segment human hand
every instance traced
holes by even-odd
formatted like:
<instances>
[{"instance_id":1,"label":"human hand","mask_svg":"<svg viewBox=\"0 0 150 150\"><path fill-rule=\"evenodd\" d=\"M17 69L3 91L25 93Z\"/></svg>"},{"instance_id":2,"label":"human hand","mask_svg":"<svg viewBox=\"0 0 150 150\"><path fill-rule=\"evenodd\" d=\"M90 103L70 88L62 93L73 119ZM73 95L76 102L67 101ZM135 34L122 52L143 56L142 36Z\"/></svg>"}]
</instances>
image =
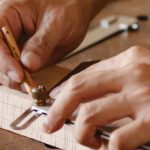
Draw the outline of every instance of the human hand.
<instances>
[{"instance_id":1,"label":"human hand","mask_svg":"<svg viewBox=\"0 0 150 150\"><path fill-rule=\"evenodd\" d=\"M83 4L83 2L76 0L64 0L60 1L52 0L2 0L0 3L1 10L0 11L0 27L6 26L6 25L10 27L19 45L22 50L21 55L21 62L28 70L32 71L36 71L42 67L46 65L51 64L59 60L69 52L75 48L82 40L86 32L89 23L91 19L91 15L84 12L88 12L88 10L85 11ZM23 72L21 67L17 61L12 57L6 44L3 38L1 32L0 35L0 83L14 88L18 87L18 85L23 79Z\"/></svg>"},{"instance_id":2,"label":"human hand","mask_svg":"<svg viewBox=\"0 0 150 150\"><path fill-rule=\"evenodd\" d=\"M74 76L66 82L65 86L62 89L55 102L49 111L46 122L44 124L44 130L49 133L55 132L57 130L61 128L67 118L69 118L79 105L82 104L77 117L75 124L75 139L80 143L86 146L93 148L100 148L101 144L100 138L95 137L95 133L97 128L105 125L117 120L127 117L134 119L131 123L119 128L112 133L110 138L109 145L109 150L131 150L135 149L139 146L150 141L150 115L149 117L150 111L150 51L145 48L136 46L131 48L124 52L116 56L106 60L100 62L92 66L78 74Z\"/></svg>"}]
</instances>

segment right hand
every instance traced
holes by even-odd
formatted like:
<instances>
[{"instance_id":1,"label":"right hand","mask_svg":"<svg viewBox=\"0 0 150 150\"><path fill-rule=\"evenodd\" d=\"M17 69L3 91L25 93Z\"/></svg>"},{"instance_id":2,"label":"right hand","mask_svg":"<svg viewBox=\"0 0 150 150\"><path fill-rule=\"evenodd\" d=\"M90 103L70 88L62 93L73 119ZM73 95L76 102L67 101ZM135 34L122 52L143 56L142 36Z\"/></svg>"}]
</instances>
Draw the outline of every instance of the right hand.
<instances>
[{"instance_id":1,"label":"right hand","mask_svg":"<svg viewBox=\"0 0 150 150\"><path fill-rule=\"evenodd\" d=\"M4 26L9 26L13 33L15 37L17 42L22 50L21 55L21 63L30 71L36 71L42 67L46 65L51 64L59 60L68 53L72 50L77 47L82 40L86 32L89 23L91 18L84 11L83 6L83 2L76 0L63 0L59 1L53 0L0 0L0 28ZM24 76L22 68L18 62L12 57L8 48L5 42L1 33L0 34L0 83L8 86L12 88L19 88L20 83L23 81Z\"/></svg>"},{"instance_id":2,"label":"right hand","mask_svg":"<svg viewBox=\"0 0 150 150\"><path fill-rule=\"evenodd\" d=\"M118 55L100 62L91 66L83 71L73 76L63 85L57 90L53 90L53 95L55 95L56 100L50 109L44 124L44 131L48 133L52 133L56 131L62 127L64 123L71 115L76 109L80 107L75 123L74 130L75 130L74 134L76 141L85 146L92 148L97 149L101 147L101 141L100 137L96 137L95 134L98 127L102 127L111 123L118 120L129 117L133 120L131 122L117 129L112 133L110 137L108 149L111 150L132 150L137 148L137 147L150 141L150 116L147 114L150 114L150 50L143 47L135 46L123 52Z\"/></svg>"}]
</instances>

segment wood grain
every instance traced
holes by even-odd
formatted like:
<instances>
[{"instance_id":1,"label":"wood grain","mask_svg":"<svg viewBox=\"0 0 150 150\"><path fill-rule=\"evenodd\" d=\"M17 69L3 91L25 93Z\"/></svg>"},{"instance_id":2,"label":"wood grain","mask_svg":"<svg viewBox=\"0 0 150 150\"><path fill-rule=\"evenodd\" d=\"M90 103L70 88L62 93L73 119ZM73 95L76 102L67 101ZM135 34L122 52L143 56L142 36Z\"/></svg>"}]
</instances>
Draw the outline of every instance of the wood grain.
<instances>
[{"instance_id":1,"label":"wood grain","mask_svg":"<svg viewBox=\"0 0 150 150\"><path fill-rule=\"evenodd\" d=\"M63 128L53 134L47 134L42 131L42 126L46 115L42 115L26 128L21 130L16 130L11 128L10 124L23 113L29 108L33 105L33 101L29 95L25 93L11 89L8 88L4 86L0 86L0 126L1 128L18 134L47 144L50 145L63 149L70 150L72 149L77 150L87 150L89 149L85 147L78 144L74 139L74 126L65 124ZM68 72L68 70L57 66L53 66L53 67L48 68L41 71L33 75L33 76L36 82L38 79L38 83L43 85L48 89L50 89L65 76ZM49 84L46 83L51 83Z\"/></svg>"},{"instance_id":2,"label":"wood grain","mask_svg":"<svg viewBox=\"0 0 150 150\"><path fill-rule=\"evenodd\" d=\"M50 135L43 132L42 129L42 124L44 121L45 116L43 115L41 116L32 123L29 127L22 130L13 130L10 126L11 123L21 114L25 111L33 104L33 100L30 97L30 96L24 93L14 90L8 88L1 85L0 90L0 128L5 129L24 136L28 137L47 144L63 149L68 149L68 150L72 149L77 150L86 150L88 149L76 143L74 139L74 132L73 125L65 125L62 129L55 133ZM46 86L44 83L48 83L48 81L51 81L51 84L47 84L47 88L51 88L54 85L60 80L60 75L62 80L63 76L64 78L65 73L68 73L68 70L55 66L49 68L39 72L39 73L33 76L39 80L37 81L41 84L40 80L46 88Z\"/></svg>"}]
</instances>

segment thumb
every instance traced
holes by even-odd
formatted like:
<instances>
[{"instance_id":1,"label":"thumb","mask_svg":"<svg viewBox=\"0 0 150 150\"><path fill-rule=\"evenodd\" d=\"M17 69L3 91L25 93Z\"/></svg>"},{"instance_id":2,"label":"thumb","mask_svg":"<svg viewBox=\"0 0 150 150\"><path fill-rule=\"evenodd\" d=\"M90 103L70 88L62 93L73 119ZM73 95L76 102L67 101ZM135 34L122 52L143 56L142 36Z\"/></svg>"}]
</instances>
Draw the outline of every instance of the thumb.
<instances>
[{"instance_id":1,"label":"thumb","mask_svg":"<svg viewBox=\"0 0 150 150\"><path fill-rule=\"evenodd\" d=\"M35 71L39 69L45 65L50 61L50 57L58 42L60 38L60 35L56 34L54 34L56 30L52 24L49 26L47 25L43 27L44 26L39 27L39 28L35 33L26 43L23 49L21 56L21 60L23 65L28 69L32 71Z\"/></svg>"}]
</instances>

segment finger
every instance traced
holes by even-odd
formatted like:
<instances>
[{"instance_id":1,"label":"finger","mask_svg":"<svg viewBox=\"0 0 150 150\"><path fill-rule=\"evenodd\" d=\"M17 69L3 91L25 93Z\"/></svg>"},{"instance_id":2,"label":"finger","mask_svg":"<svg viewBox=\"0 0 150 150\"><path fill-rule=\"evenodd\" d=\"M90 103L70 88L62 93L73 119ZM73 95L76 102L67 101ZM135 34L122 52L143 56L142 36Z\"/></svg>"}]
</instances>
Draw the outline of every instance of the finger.
<instances>
[{"instance_id":1,"label":"finger","mask_svg":"<svg viewBox=\"0 0 150 150\"><path fill-rule=\"evenodd\" d=\"M18 40L20 34L22 29L21 27L21 23L19 17L19 16L15 9L10 6L6 6L5 4L1 5L3 6L0 12L0 26L1 28L5 26L9 26L9 27L14 35L15 39ZM14 23L14 19L15 21L15 26ZM2 36L1 37L2 39Z\"/></svg>"},{"instance_id":2,"label":"finger","mask_svg":"<svg viewBox=\"0 0 150 150\"><path fill-rule=\"evenodd\" d=\"M0 71L2 75L3 73L3 76L1 76L1 84L7 85L8 87L10 81L12 86L13 84L12 85L13 81L15 85L15 82L20 83L23 79L23 72L21 67L17 61L12 57L10 52L6 44L3 39L2 34L1 32L0 35L0 65L1 63L0 67Z\"/></svg>"},{"instance_id":3,"label":"finger","mask_svg":"<svg viewBox=\"0 0 150 150\"><path fill-rule=\"evenodd\" d=\"M17 61L12 58L11 54L6 44L3 39L2 33L0 33L0 59L1 57L0 64L1 62L0 69L1 74L0 79L0 83L4 85L8 86L12 88L18 88L18 83L20 83L23 79L23 72L21 67ZM0 11L0 28L4 26L9 26L11 29L17 41L19 37L20 37L22 29L22 23L20 19L21 19L19 13L15 7L15 5L12 6L11 3L1 3L2 8ZM14 21L15 19L15 23L14 25ZM30 24L29 20L28 23L29 24ZM25 30L27 28L26 26Z\"/></svg>"},{"instance_id":4,"label":"finger","mask_svg":"<svg viewBox=\"0 0 150 150\"><path fill-rule=\"evenodd\" d=\"M150 119L147 120L141 119L140 120L138 119L125 126L118 129L112 133L110 140L109 147L110 150L131 150L135 149L140 146L144 144L149 142L150 140L150 134L149 136L150 130L149 126L150 124Z\"/></svg>"},{"instance_id":5,"label":"finger","mask_svg":"<svg viewBox=\"0 0 150 150\"><path fill-rule=\"evenodd\" d=\"M16 13L16 17L17 15L19 16L18 25L20 21L21 26L21 30L23 33L25 35L30 37L35 31L35 21L36 23L37 12L35 8L34 9L30 3L28 3L28 1L23 2L25 3L20 2L22 3L19 2L14 5L14 7L13 7L17 14ZM12 26L13 27L14 27L14 32L15 33L19 32L17 31L15 31L16 30L18 30L18 28L16 28L13 26L13 23ZM10 23L12 23L14 22L11 21L10 19Z\"/></svg>"},{"instance_id":6,"label":"finger","mask_svg":"<svg viewBox=\"0 0 150 150\"><path fill-rule=\"evenodd\" d=\"M17 82L10 80L8 76L0 72L0 86L3 85L7 86L11 88L19 90L20 88L19 89L19 84Z\"/></svg>"},{"instance_id":7,"label":"finger","mask_svg":"<svg viewBox=\"0 0 150 150\"><path fill-rule=\"evenodd\" d=\"M19 2L5 2L0 4L1 5L0 16L0 27L7 26L5 25L9 26L13 33L16 39L16 40L20 40L18 39L21 38L22 32L25 32L24 35L29 35L33 34L35 28L34 25L34 20L33 18L34 12L33 8L32 10L31 8L32 12L30 12L29 6L25 5L21 5L23 4ZM15 19L15 23L14 25L14 21Z\"/></svg>"},{"instance_id":8,"label":"finger","mask_svg":"<svg viewBox=\"0 0 150 150\"><path fill-rule=\"evenodd\" d=\"M7 78L4 77L4 79L1 75L2 79L1 77L1 81L3 81L2 85L4 83L8 83L10 78L11 83L12 82L14 82L21 83L23 79L23 77L24 75L21 67L15 59L14 58L13 59L11 55L7 54L3 53L5 54L1 54L0 57L0 64L1 62L0 68L0 72L5 75L9 78L8 80L8 81L5 81Z\"/></svg>"},{"instance_id":9,"label":"finger","mask_svg":"<svg viewBox=\"0 0 150 150\"><path fill-rule=\"evenodd\" d=\"M118 75L114 76L117 71L108 70L110 71L100 72L98 72L93 74L91 73L87 75L88 74L80 73L80 74L73 77L69 80L64 89L63 92L61 92L57 99L49 111L48 118L47 116L47 121L45 124L49 130L49 126L51 125L52 130L54 129L55 131L55 126L59 125L61 127L66 119L68 118L79 105L81 103L83 103L93 99L95 99L104 95L107 93L116 92L120 91L121 87L120 83L118 83L119 79ZM52 125L52 121L53 123L53 128Z\"/></svg>"},{"instance_id":10,"label":"finger","mask_svg":"<svg viewBox=\"0 0 150 150\"><path fill-rule=\"evenodd\" d=\"M65 86L67 81L65 81L53 89L52 90L51 92L50 90L49 96L54 99L57 99L58 95L62 92Z\"/></svg>"},{"instance_id":11,"label":"finger","mask_svg":"<svg viewBox=\"0 0 150 150\"><path fill-rule=\"evenodd\" d=\"M96 126L94 126L90 124L84 124L80 123L80 125L85 126L82 128L84 130L80 130L81 128L79 126L76 126L75 133L75 137L76 141L85 146L93 149L99 149L101 146L101 139L96 137L95 132L96 134ZM80 132L81 131L83 132Z\"/></svg>"},{"instance_id":12,"label":"finger","mask_svg":"<svg viewBox=\"0 0 150 150\"><path fill-rule=\"evenodd\" d=\"M49 61L50 63L50 57L52 53L55 48L61 37L61 32L59 23L56 23L56 21L52 15L53 14L45 14L45 16L38 28L35 34L28 40L23 49L23 51L21 57L22 63L29 69L33 71L35 71L47 64ZM60 34L55 34L57 33L54 31L56 31Z\"/></svg>"},{"instance_id":13,"label":"finger","mask_svg":"<svg viewBox=\"0 0 150 150\"><path fill-rule=\"evenodd\" d=\"M83 145L93 148L100 148L101 145L100 140L99 138L95 136L96 130L97 128L105 125L117 120L131 115L131 111L128 106L127 101L125 104L121 94L115 94L112 96L110 96L93 101L83 105L80 110L76 121L75 128L75 137L78 142ZM115 102L115 106L114 104Z\"/></svg>"},{"instance_id":14,"label":"finger","mask_svg":"<svg viewBox=\"0 0 150 150\"><path fill-rule=\"evenodd\" d=\"M0 68L0 72L1 74L0 79L0 83L4 85L8 86L12 88L15 88L17 84L17 83L21 83L23 79L24 75L21 67L17 61L13 58L7 46L3 40L2 38L2 34L0 32L0 65L1 63Z\"/></svg>"},{"instance_id":15,"label":"finger","mask_svg":"<svg viewBox=\"0 0 150 150\"><path fill-rule=\"evenodd\" d=\"M35 13L34 15L35 10L31 8L30 7L28 4L24 5L21 4L23 3L17 2L12 2L14 3L8 2L10 3L1 3L2 9L0 11L0 27L7 26L9 26L12 31L14 35L16 40L20 42L24 42L20 40L23 38L21 37L23 32L24 33L24 38L26 38L25 36L29 36L28 37L32 35L34 31L35 27L34 28L35 17ZM8 52L8 48L3 48L5 49L2 50L6 52L6 49L7 49ZM21 47L21 43L17 43L20 45ZM14 21L15 19L15 23L14 25ZM1 35L0 37L3 39ZM10 65L15 65L13 64L12 64ZM3 44L4 46L4 41ZM32 9L32 13L31 11Z\"/></svg>"}]
</instances>

